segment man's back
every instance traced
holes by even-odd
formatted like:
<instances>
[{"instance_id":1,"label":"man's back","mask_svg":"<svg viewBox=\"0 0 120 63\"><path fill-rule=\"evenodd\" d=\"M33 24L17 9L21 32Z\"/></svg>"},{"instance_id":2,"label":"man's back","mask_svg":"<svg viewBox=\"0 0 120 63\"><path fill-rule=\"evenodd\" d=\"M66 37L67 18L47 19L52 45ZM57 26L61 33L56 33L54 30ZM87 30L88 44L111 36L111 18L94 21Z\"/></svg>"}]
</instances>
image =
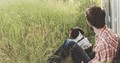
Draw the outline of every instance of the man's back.
<instances>
[{"instance_id":1,"label":"man's back","mask_svg":"<svg viewBox=\"0 0 120 63\"><path fill-rule=\"evenodd\" d=\"M96 53L96 55L94 59L92 60L97 60L98 62L101 61L105 62L110 61L112 61L114 58L116 54L118 45L117 35L108 28L107 27L103 28L103 30L97 35L96 35L95 39L96 37L95 42L94 49L93 49ZM94 63L93 61L92 63Z\"/></svg>"}]
</instances>

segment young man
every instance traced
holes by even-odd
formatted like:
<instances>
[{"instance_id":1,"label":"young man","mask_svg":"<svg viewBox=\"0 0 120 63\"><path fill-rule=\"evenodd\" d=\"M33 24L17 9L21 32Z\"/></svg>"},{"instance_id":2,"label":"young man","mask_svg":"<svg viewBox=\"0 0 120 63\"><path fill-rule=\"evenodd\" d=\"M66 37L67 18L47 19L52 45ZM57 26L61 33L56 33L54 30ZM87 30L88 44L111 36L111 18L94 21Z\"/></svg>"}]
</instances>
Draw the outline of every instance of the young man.
<instances>
[{"instance_id":1,"label":"young man","mask_svg":"<svg viewBox=\"0 0 120 63\"><path fill-rule=\"evenodd\" d=\"M71 55L72 59L74 63L80 63L82 61L85 63L86 63L91 59L89 57L93 58L94 57L94 53L92 56L92 46L86 37L82 36L84 35L84 33L80 28L76 27L77 28L72 28L69 35L69 39L67 39L53 55L54 56L52 56L48 59L48 63L56 62L57 63L62 63L60 62L66 58ZM86 53L87 51L88 55Z\"/></svg>"},{"instance_id":2,"label":"young man","mask_svg":"<svg viewBox=\"0 0 120 63\"><path fill-rule=\"evenodd\" d=\"M95 7L90 7L90 8L86 10L86 16L88 24L90 28L90 29L94 31L96 35L95 36L95 44L93 48L93 52L94 50L96 54L95 55L94 59L93 59L87 63L99 63L101 62L106 63L111 61L113 63L114 60L113 60L116 55L118 44L118 40L117 36L112 30L107 27L106 28L105 21L105 13L100 7L94 6Z\"/></svg>"}]
</instances>

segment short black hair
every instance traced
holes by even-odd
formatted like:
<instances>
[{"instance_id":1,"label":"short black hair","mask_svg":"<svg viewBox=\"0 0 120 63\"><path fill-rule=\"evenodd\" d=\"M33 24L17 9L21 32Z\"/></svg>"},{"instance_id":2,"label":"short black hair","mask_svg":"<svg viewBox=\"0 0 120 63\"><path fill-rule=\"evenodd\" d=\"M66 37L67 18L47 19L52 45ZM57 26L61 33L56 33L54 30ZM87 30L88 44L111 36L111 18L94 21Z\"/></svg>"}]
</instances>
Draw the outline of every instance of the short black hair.
<instances>
[{"instance_id":1,"label":"short black hair","mask_svg":"<svg viewBox=\"0 0 120 63\"><path fill-rule=\"evenodd\" d=\"M75 28L71 28L70 38L75 39L78 37L79 33L79 32L83 35L84 35L84 31L81 29L77 27Z\"/></svg>"},{"instance_id":2,"label":"short black hair","mask_svg":"<svg viewBox=\"0 0 120 63\"><path fill-rule=\"evenodd\" d=\"M94 26L94 27L100 29L98 28L103 28L105 25L105 11L100 8L101 7L94 6L89 8L86 10L86 17L89 23Z\"/></svg>"}]
</instances>

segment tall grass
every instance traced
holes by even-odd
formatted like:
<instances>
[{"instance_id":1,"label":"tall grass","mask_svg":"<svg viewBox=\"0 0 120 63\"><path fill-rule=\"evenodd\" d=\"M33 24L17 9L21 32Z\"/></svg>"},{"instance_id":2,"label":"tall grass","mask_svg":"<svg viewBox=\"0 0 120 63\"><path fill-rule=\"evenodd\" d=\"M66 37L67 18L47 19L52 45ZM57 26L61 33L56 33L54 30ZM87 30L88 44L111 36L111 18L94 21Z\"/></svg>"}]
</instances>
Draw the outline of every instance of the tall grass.
<instances>
[{"instance_id":1,"label":"tall grass","mask_svg":"<svg viewBox=\"0 0 120 63\"><path fill-rule=\"evenodd\" d=\"M85 17L84 16L84 12L87 7L89 7L89 5L94 5L98 4L99 1L93 0L0 0L0 63L45 63L49 56L53 54L53 53L68 36L68 32L71 27L79 26L85 31L85 35L89 38L92 43L93 41L93 35L91 31L89 29L86 23ZM65 61L62 63L70 63L70 61Z\"/></svg>"}]
</instances>

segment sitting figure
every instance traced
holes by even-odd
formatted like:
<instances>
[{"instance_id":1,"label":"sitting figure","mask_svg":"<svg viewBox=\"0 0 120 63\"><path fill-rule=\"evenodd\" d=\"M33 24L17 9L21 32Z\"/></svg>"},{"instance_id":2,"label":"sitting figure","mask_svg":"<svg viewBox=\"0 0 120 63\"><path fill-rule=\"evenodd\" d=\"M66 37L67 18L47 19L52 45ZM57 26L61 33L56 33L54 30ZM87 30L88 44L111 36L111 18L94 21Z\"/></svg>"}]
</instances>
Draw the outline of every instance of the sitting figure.
<instances>
[{"instance_id":1,"label":"sitting figure","mask_svg":"<svg viewBox=\"0 0 120 63\"><path fill-rule=\"evenodd\" d=\"M88 63L88 61L90 61L93 57L94 59L95 54L96 53L92 52L92 45L89 41L84 35L84 32L78 27L74 27L76 28L72 28L70 31L69 38L66 40L65 41L58 49L47 61L49 63L55 62L56 63L61 63L63 59L64 61L68 56L72 56L71 57L73 61L73 63L78 63L83 62L84 63Z\"/></svg>"}]
</instances>

